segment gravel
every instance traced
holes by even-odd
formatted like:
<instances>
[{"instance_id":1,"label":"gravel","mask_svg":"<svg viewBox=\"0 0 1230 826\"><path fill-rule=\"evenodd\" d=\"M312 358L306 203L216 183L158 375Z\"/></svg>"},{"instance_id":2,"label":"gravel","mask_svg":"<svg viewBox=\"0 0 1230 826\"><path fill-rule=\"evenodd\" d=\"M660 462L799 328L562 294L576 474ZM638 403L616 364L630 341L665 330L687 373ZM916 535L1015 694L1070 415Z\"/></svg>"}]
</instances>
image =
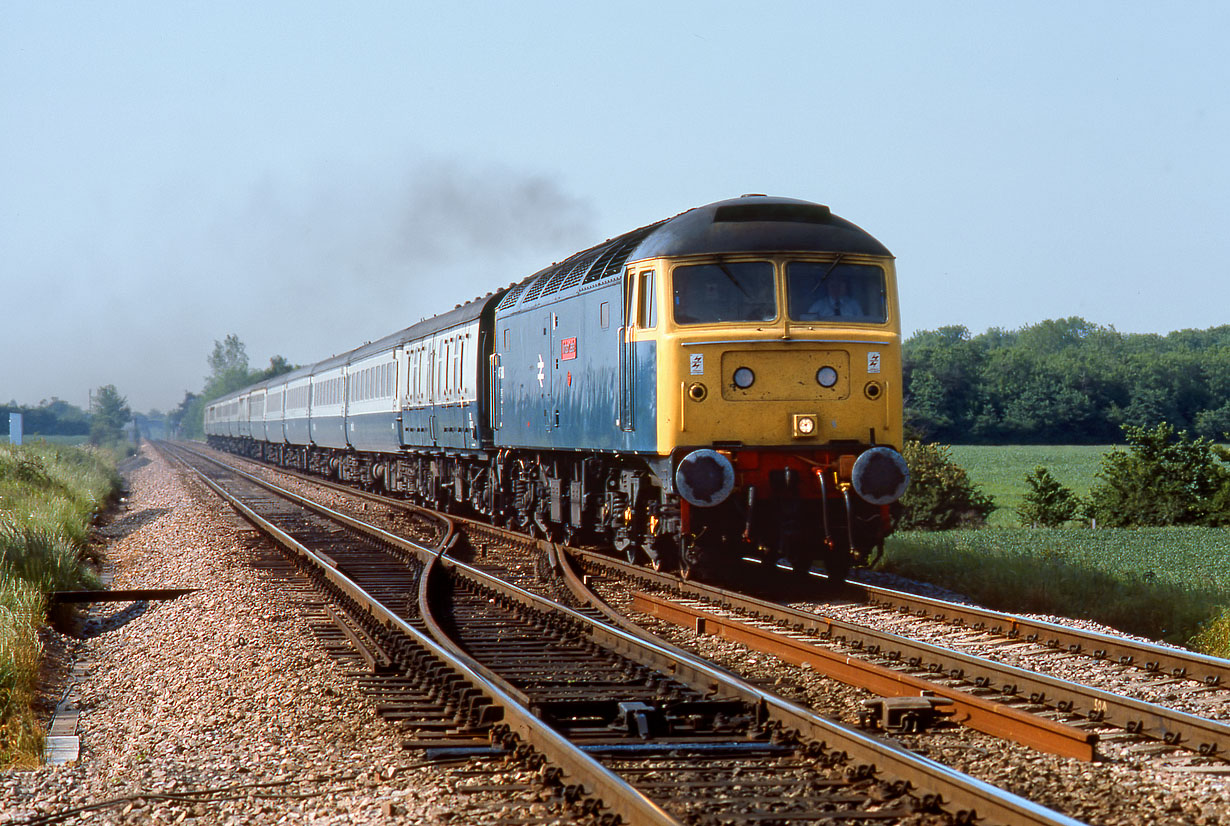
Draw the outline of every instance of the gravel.
<instances>
[{"instance_id":1,"label":"gravel","mask_svg":"<svg viewBox=\"0 0 1230 826\"><path fill-rule=\"evenodd\" d=\"M58 699L71 661L89 673L78 684L80 759L74 763L0 775L0 823L21 823L112 800L117 802L68 818L68 822L113 823L433 823L454 822L453 780L442 770L420 763L420 753L402 749L397 727L377 718L372 707L320 647L295 599L248 565L249 551L232 515L153 453L129 477L131 493L107 530L114 537L106 549L116 588L195 587L201 590L171 601L141 605L99 604L93 608L93 628L110 629L84 640L46 632L48 691Z\"/></svg>"}]
</instances>

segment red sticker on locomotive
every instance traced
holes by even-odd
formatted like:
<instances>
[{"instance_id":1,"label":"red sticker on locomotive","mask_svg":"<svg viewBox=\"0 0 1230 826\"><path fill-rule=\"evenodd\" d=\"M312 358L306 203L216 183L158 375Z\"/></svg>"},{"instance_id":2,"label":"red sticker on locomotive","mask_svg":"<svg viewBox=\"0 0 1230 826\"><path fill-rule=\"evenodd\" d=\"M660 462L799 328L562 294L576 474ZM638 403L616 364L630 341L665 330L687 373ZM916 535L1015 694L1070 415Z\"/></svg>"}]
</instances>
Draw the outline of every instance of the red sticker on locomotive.
<instances>
[{"instance_id":1,"label":"red sticker on locomotive","mask_svg":"<svg viewBox=\"0 0 1230 826\"><path fill-rule=\"evenodd\" d=\"M561 360L571 360L577 358L577 337L572 337L561 340Z\"/></svg>"}]
</instances>

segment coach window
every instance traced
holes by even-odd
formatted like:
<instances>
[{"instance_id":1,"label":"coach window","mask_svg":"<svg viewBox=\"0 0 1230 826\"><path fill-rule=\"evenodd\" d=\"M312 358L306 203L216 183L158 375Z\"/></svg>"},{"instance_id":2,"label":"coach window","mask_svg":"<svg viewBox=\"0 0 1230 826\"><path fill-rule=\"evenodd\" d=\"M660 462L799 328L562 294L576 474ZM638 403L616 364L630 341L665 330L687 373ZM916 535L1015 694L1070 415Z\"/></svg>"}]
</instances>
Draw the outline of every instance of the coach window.
<instances>
[{"instance_id":1,"label":"coach window","mask_svg":"<svg viewBox=\"0 0 1230 826\"><path fill-rule=\"evenodd\" d=\"M653 297L654 293L653 287L654 275L654 270L640 272L638 280L638 303L637 326L643 329L653 328L656 324L656 315Z\"/></svg>"}]
</instances>

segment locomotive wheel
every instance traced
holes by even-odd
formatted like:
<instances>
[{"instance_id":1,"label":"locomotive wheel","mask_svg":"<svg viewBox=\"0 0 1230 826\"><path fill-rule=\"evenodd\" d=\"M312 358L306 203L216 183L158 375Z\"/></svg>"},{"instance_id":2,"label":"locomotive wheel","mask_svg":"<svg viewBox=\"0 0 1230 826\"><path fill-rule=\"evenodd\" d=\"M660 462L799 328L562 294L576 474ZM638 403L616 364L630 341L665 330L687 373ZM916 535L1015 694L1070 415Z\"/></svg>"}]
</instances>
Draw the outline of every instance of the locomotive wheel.
<instances>
[{"instance_id":1,"label":"locomotive wheel","mask_svg":"<svg viewBox=\"0 0 1230 826\"><path fill-rule=\"evenodd\" d=\"M852 562L850 552L843 549L830 548L825 550L824 559L825 570L829 580L835 584L843 583L846 579Z\"/></svg>"},{"instance_id":2,"label":"locomotive wheel","mask_svg":"<svg viewBox=\"0 0 1230 826\"><path fill-rule=\"evenodd\" d=\"M680 548L678 554L678 570L681 577L687 581L701 576L705 554L704 550L698 541L684 538L680 540Z\"/></svg>"},{"instance_id":3,"label":"locomotive wheel","mask_svg":"<svg viewBox=\"0 0 1230 826\"><path fill-rule=\"evenodd\" d=\"M792 556L790 560L791 566L794 573L801 576L806 576L811 570L814 560L814 556L810 553L803 552ZM828 570L828 566L826 561L826 570Z\"/></svg>"},{"instance_id":4,"label":"locomotive wheel","mask_svg":"<svg viewBox=\"0 0 1230 826\"><path fill-rule=\"evenodd\" d=\"M674 554L670 549L658 548L653 555L650 556L650 564L653 569L658 572L669 572L675 569L677 561Z\"/></svg>"}]
</instances>

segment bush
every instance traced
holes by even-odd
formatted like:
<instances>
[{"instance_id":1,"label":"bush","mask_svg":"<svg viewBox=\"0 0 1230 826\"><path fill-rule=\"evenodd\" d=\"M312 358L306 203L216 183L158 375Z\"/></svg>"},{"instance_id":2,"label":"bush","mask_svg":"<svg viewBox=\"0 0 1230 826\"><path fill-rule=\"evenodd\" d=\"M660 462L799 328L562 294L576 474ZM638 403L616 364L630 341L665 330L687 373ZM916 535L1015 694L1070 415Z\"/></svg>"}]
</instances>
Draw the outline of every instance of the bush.
<instances>
[{"instance_id":1,"label":"bush","mask_svg":"<svg viewBox=\"0 0 1230 826\"><path fill-rule=\"evenodd\" d=\"M1088 513L1101 524L1110 527L1189 525L1217 526L1230 524L1230 469L1225 465L1230 459L1230 451L1203 437L1192 437L1185 430L1177 433L1171 424L1162 423L1152 428L1123 425L1130 451L1113 450L1105 455L1097 478L1101 480L1091 491Z\"/></svg>"},{"instance_id":2,"label":"bush","mask_svg":"<svg viewBox=\"0 0 1230 826\"><path fill-rule=\"evenodd\" d=\"M1230 657L1230 608L1222 614L1205 623L1191 641L1192 646L1199 651L1224 658Z\"/></svg>"},{"instance_id":3,"label":"bush","mask_svg":"<svg viewBox=\"0 0 1230 826\"><path fill-rule=\"evenodd\" d=\"M1030 490L1025 494L1024 500L1017 508L1017 515L1022 525L1028 527L1032 526L1055 527L1076 518L1083 508L1083 504L1073 491L1056 481L1046 467L1040 465L1024 478Z\"/></svg>"},{"instance_id":4,"label":"bush","mask_svg":"<svg viewBox=\"0 0 1230 826\"><path fill-rule=\"evenodd\" d=\"M947 446L907 440L902 452L910 471L910 488L901 501L902 509L896 526L901 530L946 530L965 527L978 527L983 525L995 506L991 497L983 493L968 477L965 471L952 460Z\"/></svg>"}]
</instances>

